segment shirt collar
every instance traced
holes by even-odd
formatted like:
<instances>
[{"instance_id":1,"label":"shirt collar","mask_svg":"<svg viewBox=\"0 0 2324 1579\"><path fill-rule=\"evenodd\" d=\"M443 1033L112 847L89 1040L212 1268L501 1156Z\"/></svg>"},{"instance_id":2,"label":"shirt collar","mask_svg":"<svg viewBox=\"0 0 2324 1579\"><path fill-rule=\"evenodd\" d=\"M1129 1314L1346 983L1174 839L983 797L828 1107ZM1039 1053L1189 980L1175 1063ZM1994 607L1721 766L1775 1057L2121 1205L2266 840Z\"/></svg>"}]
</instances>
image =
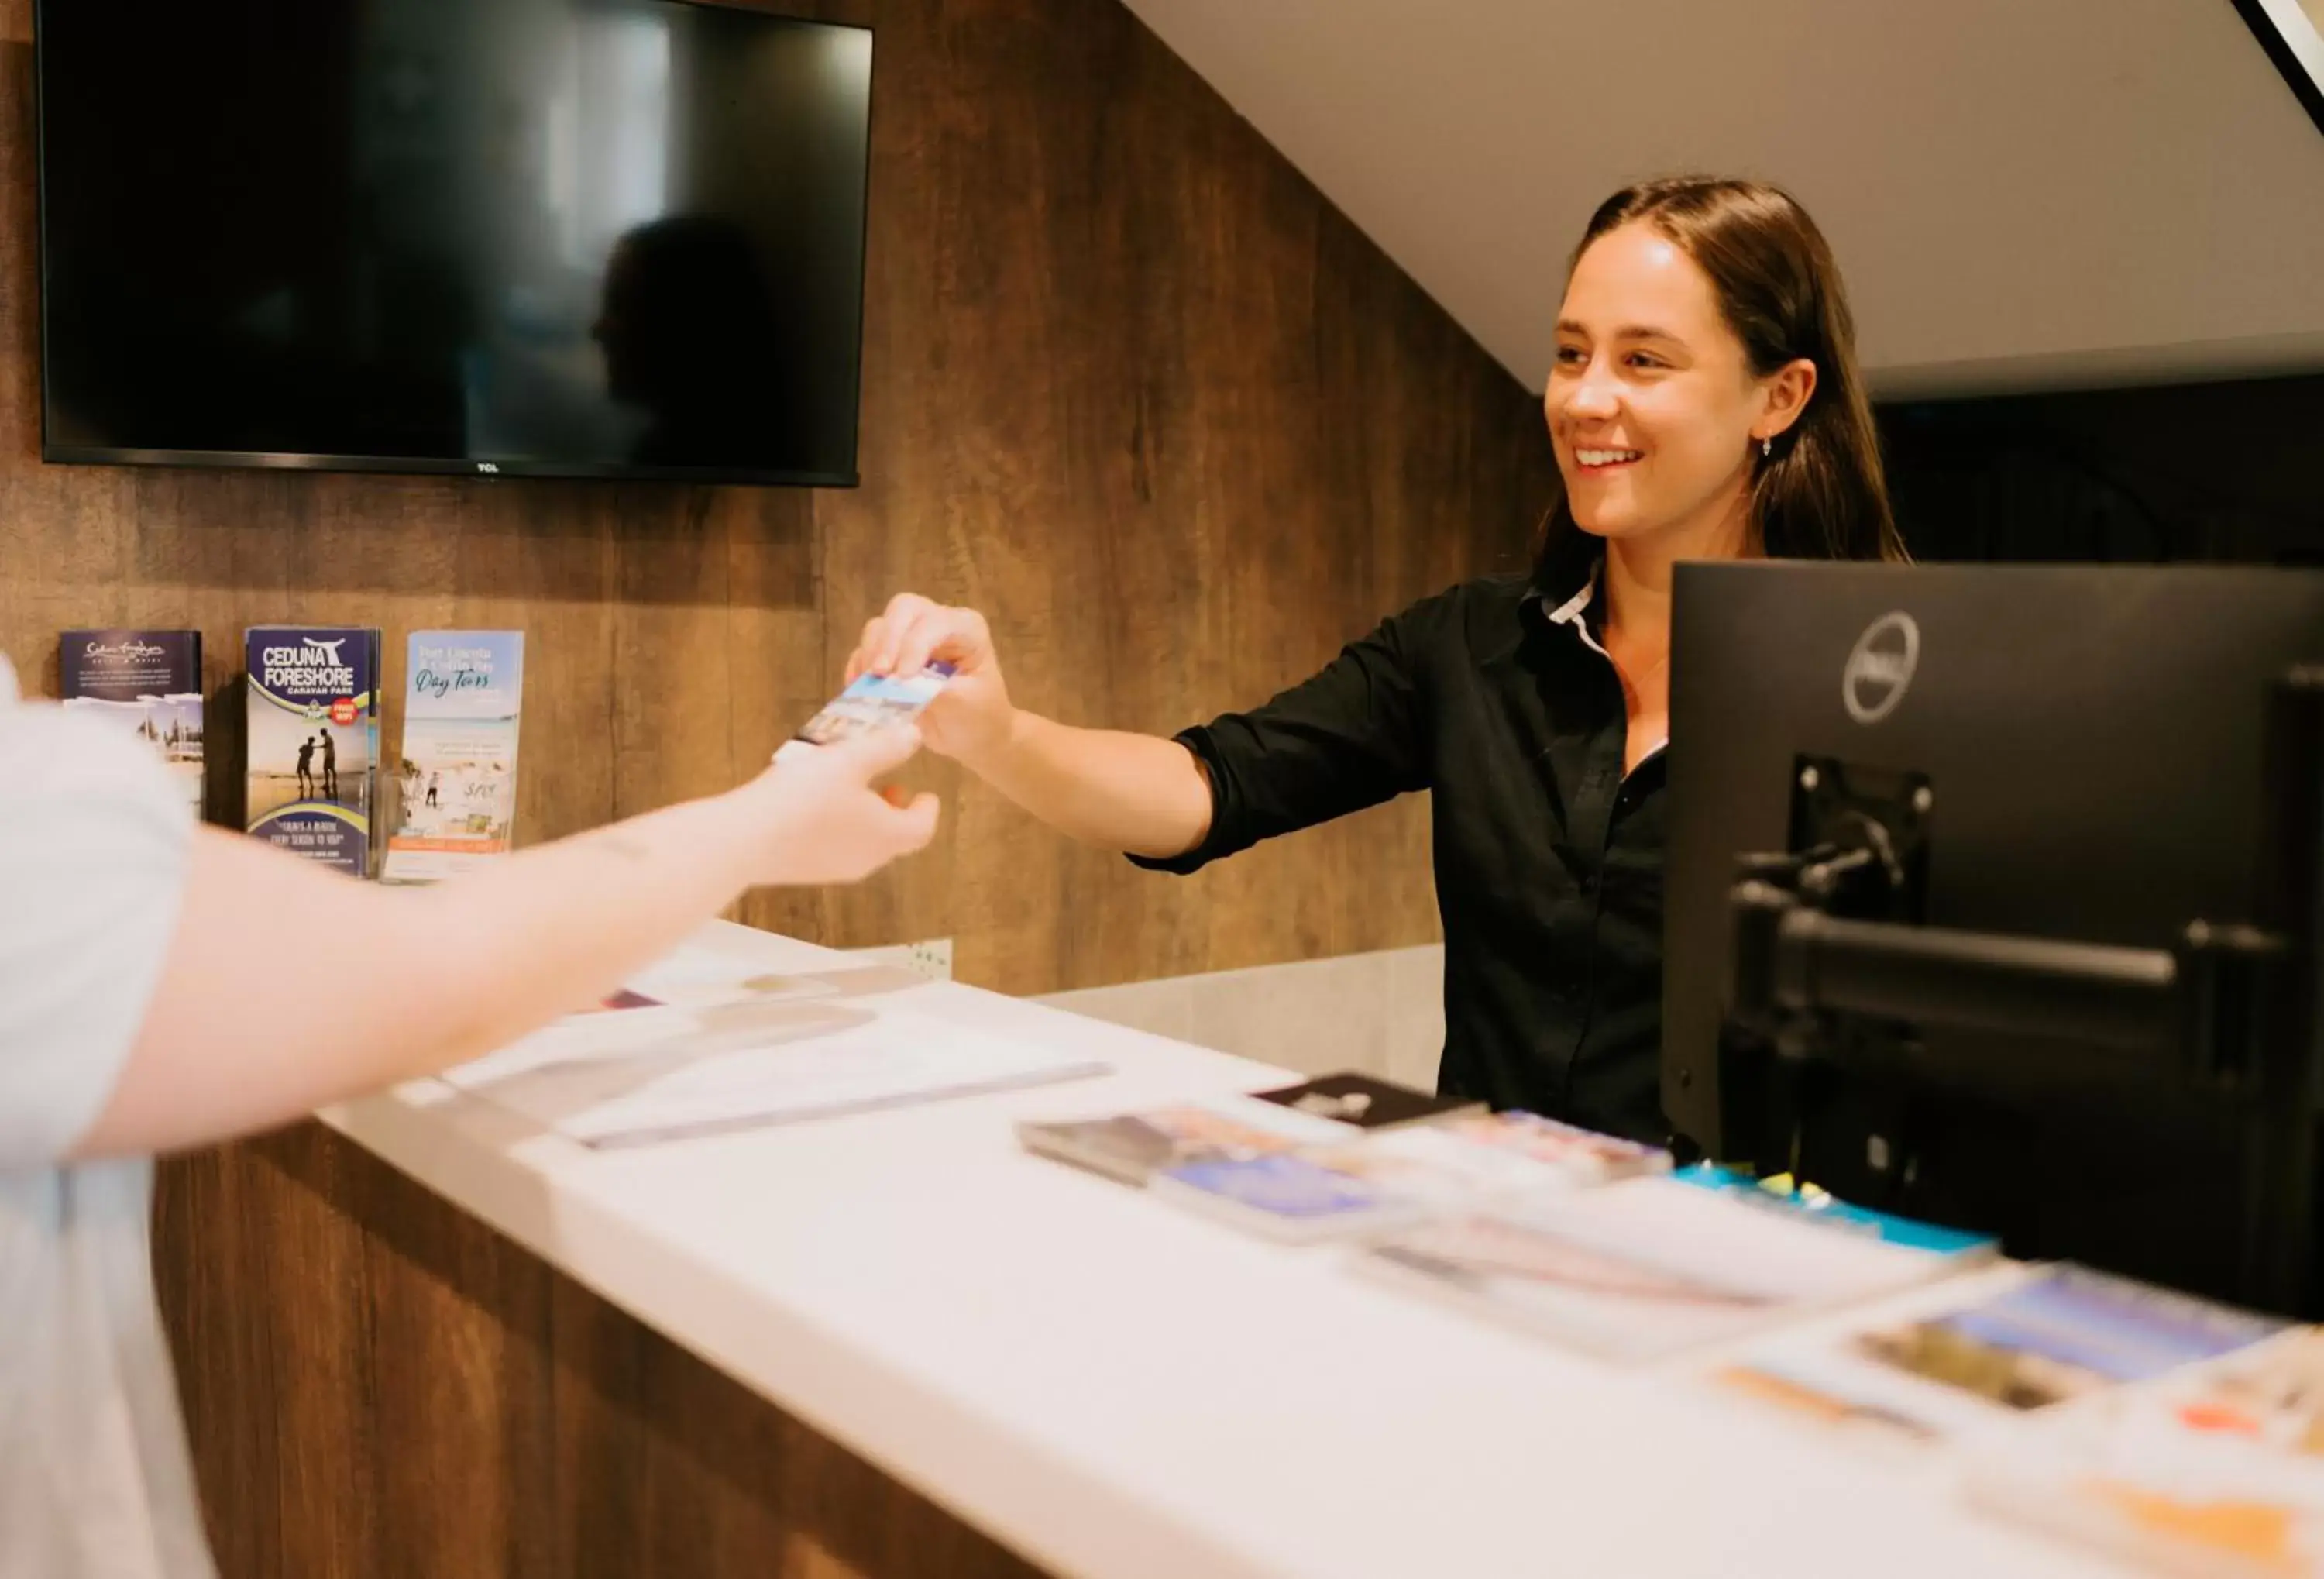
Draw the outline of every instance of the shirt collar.
<instances>
[{"instance_id":1,"label":"shirt collar","mask_svg":"<svg viewBox=\"0 0 2324 1579\"><path fill-rule=\"evenodd\" d=\"M1586 646L1601 656L1609 656L1592 628L1592 615L1602 572L1602 552L1591 560L1585 579L1562 603L1551 604L1552 593L1537 582L1535 596L1551 625L1570 626Z\"/></svg>"},{"instance_id":2,"label":"shirt collar","mask_svg":"<svg viewBox=\"0 0 2324 1579\"><path fill-rule=\"evenodd\" d=\"M1602 547L1589 559L1586 578L1562 602L1552 605L1552 593L1545 585L1546 577L1537 577L1532 599L1551 625L1570 627L1585 646L1612 665L1612 659L1592 628L1604 561ZM1667 749L1667 736L1655 743L1638 762L1640 767Z\"/></svg>"}]
</instances>

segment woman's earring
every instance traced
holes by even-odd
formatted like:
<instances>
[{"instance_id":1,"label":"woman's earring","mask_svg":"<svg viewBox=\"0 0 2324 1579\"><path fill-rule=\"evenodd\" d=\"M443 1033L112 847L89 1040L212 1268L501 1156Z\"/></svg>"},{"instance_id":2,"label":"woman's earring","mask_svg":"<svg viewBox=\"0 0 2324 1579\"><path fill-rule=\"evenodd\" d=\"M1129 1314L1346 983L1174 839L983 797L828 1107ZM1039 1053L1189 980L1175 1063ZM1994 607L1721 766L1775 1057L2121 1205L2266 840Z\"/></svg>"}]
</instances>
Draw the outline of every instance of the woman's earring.
<instances>
[{"instance_id":1,"label":"woman's earring","mask_svg":"<svg viewBox=\"0 0 2324 1579\"><path fill-rule=\"evenodd\" d=\"M1761 443L1761 452L1764 458L1770 457L1772 453L1772 436L1762 437Z\"/></svg>"}]
</instances>

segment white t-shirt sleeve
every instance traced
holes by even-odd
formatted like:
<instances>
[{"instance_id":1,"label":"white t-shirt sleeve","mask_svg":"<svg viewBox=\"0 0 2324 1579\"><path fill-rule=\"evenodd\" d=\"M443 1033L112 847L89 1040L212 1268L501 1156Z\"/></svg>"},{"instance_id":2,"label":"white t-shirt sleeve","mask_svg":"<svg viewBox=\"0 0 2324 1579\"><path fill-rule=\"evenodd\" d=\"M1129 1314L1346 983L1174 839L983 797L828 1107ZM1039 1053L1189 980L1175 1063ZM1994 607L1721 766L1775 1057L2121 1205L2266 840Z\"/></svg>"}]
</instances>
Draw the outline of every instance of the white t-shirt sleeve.
<instances>
[{"instance_id":1,"label":"white t-shirt sleeve","mask_svg":"<svg viewBox=\"0 0 2324 1579\"><path fill-rule=\"evenodd\" d=\"M182 797L151 749L106 722L44 706L15 704L13 677L0 662L0 1173L43 1167L64 1158L94 1124L114 1090L146 1016L179 919L194 822Z\"/></svg>"}]
</instances>

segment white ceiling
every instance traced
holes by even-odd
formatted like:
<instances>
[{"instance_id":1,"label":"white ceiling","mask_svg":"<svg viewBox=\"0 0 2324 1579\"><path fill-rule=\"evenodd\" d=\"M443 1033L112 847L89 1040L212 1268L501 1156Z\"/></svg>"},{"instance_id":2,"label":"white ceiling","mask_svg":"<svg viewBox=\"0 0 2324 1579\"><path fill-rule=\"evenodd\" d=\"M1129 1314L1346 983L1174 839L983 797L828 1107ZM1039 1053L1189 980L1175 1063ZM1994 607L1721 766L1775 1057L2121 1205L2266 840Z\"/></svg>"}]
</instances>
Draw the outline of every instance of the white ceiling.
<instances>
[{"instance_id":1,"label":"white ceiling","mask_svg":"<svg viewBox=\"0 0 2324 1579\"><path fill-rule=\"evenodd\" d=\"M1518 377L1537 387L1549 366L1552 321L1568 252L1596 202L1629 179L1695 169L1778 180L1806 202L1833 243L1851 287L1863 355L1881 393L1952 392L2324 367L2324 140L2227 0L1125 0L1133 10Z\"/></svg>"}]
</instances>

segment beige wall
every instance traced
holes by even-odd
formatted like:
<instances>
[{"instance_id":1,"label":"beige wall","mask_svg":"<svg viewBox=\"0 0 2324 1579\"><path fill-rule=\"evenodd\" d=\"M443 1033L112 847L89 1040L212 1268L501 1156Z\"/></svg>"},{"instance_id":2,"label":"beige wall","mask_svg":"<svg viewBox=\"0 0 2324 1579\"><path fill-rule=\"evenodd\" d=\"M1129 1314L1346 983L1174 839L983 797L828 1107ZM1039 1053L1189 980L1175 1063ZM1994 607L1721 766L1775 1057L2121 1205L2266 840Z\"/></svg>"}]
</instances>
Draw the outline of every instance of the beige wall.
<instances>
[{"instance_id":1,"label":"beige wall","mask_svg":"<svg viewBox=\"0 0 2324 1579\"><path fill-rule=\"evenodd\" d=\"M1702 169L1774 179L1796 190L1828 230L1849 277L1876 386L1891 395L2324 365L2324 141L2227 0L1635 0L1614 6L1577 0L1131 0L1128 3L1526 383L1537 386L1549 367L1554 301L1567 254L1593 205L1623 182Z\"/></svg>"}]
</instances>

